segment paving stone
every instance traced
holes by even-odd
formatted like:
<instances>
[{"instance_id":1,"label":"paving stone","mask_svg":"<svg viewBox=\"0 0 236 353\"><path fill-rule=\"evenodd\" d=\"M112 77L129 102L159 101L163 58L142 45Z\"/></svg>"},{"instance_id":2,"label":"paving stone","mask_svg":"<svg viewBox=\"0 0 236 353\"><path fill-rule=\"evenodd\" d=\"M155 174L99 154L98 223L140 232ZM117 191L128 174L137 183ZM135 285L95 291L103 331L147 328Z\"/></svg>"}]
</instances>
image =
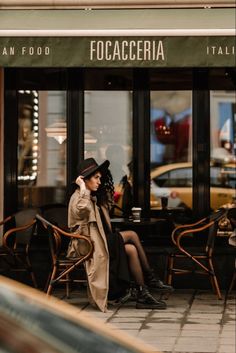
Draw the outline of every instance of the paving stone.
<instances>
[{"instance_id":1,"label":"paving stone","mask_svg":"<svg viewBox=\"0 0 236 353\"><path fill-rule=\"evenodd\" d=\"M173 294L173 295L168 298L167 301L169 303L173 304L177 304L177 303L181 305L186 304L187 306L190 302L191 303L192 296L177 296Z\"/></svg>"},{"instance_id":2,"label":"paving stone","mask_svg":"<svg viewBox=\"0 0 236 353\"><path fill-rule=\"evenodd\" d=\"M189 306L191 302L190 298L178 298L172 297L174 298L170 298L167 300L166 301L167 304L171 305L175 306L173 305L185 306Z\"/></svg>"},{"instance_id":3,"label":"paving stone","mask_svg":"<svg viewBox=\"0 0 236 353\"><path fill-rule=\"evenodd\" d=\"M171 329L168 331L164 329L145 329L142 328L140 331L140 335L142 335L144 337L153 337L151 336L158 337L172 337L174 338L178 337L179 333L180 333L180 329L175 330L171 330Z\"/></svg>"},{"instance_id":4,"label":"paving stone","mask_svg":"<svg viewBox=\"0 0 236 353\"><path fill-rule=\"evenodd\" d=\"M228 330L228 329L226 330L224 326L220 335L220 337L234 337L236 336L235 331L236 330Z\"/></svg>"},{"instance_id":5,"label":"paving stone","mask_svg":"<svg viewBox=\"0 0 236 353\"><path fill-rule=\"evenodd\" d=\"M140 324L144 322L144 318L140 318L128 317L112 317L109 322L112 323L130 323L128 322L133 323L140 323Z\"/></svg>"},{"instance_id":6,"label":"paving stone","mask_svg":"<svg viewBox=\"0 0 236 353\"><path fill-rule=\"evenodd\" d=\"M149 329L150 328L155 328L159 330L162 329L170 330L171 329L180 329L181 325L178 323L162 323L154 322L156 323L149 322L145 324L145 327Z\"/></svg>"},{"instance_id":7,"label":"paving stone","mask_svg":"<svg viewBox=\"0 0 236 353\"><path fill-rule=\"evenodd\" d=\"M192 345L191 347L190 343L186 345L176 345L173 352L175 353L179 352L177 353L215 353L217 348L215 347L208 347L202 346L196 345L198 346ZM224 353L226 353L225 351Z\"/></svg>"},{"instance_id":8,"label":"paving stone","mask_svg":"<svg viewBox=\"0 0 236 353\"><path fill-rule=\"evenodd\" d=\"M226 311L226 313L235 313L236 312L235 303L231 304L233 305L228 305Z\"/></svg>"},{"instance_id":9,"label":"paving stone","mask_svg":"<svg viewBox=\"0 0 236 353\"><path fill-rule=\"evenodd\" d=\"M224 300L219 300L216 295L212 295L212 297L209 293L209 295L201 296L196 295L194 296L194 300L196 303L201 302L203 302L209 304L215 304L224 306Z\"/></svg>"},{"instance_id":10,"label":"paving stone","mask_svg":"<svg viewBox=\"0 0 236 353\"><path fill-rule=\"evenodd\" d=\"M138 337L139 338L140 338L145 341L145 339L149 338L148 339L148 342L152 342L155 341L159 344L170 345L168 346L172 345L173 346L176 340L176 338L174 337L163 337L147 336L141 334L143 333L139 332Z\"/></svg>"},{"instance_id":11,"label":"paving stone","mask_svg":"<svg viewBox=\"0 0 236 353\"><path fill-rule=\"evenodd\" d=\"M112 328L117 328L121 330L134 330L132 329L138 330L140 329L142 324L140 323L108 323L114 327Z\"/></svg>"},{"instance_id":12,"label":"paving stone","mask_svg":"<svg viewBox=\"0 0 236 353\"><path fill-rule=\"evenodd\" d=\"M169 325L176 324L176 323L181 324L182 320L182 318L178 319L166 318L153 318L155 319L150 319L148 320L148 324L151 323L149 324L154 324L156 323L161 324L165 324Z\"/></svg>"},{"instance_id":13,"label":"paving stone","mask_svg":"<svg viewBox=\"0 0 236 353\"><path fill-rule=\"evenodd\" d=\"M166 343L161 343L157 340L155 340L147 342L150 343L152 347L156 350L160 352L167 351L172 351L174 345ZM146 343L145 341L142 342Z\"/></svg>"},{"instance_id":14,"label":"paving stone","mask_svg":"<svg viewBox=\"0 0 236 353\"><path fill-rule=\"evenodd\" d=\"M205 338L205 337L214 338L218 338L219 332L220 331L209 331L209 332L205 330L194 330L186 329L188 330L183 329L182 331L181 329L181 337L191 337L196 338L200 337Z\"/></svg>"},{"instance_id":15,"label":"paving stone","mask_svg":"<svg viewBox=\"0 0 236 353\"><path fill-rule=\"evenodd\" d=\"M111 314L115 312L115 309L111 310L112 309L108 309L106 312L102 312L96 308L90 305L88 306L84 309L86 312L90 312L102 315L104 314L108 314L111 313Z\"/></svg>"},{"instance_id":16,"label":"paving stone","mask_svg":"<svg viewBox=\"0 0 236 353\"><path fill-rule=\"evenodd\" d=\"M178 319L182 318L182 314L181 313L171 312L167 311L169 312L164 311L166 312L162 311L164 312L160 312L156 313L158 312L151 313L150 318L151 316L151 320L152 319L158 318L156 319L162 318L160 319L165 318Z\"/></svg>"},{"instance_id":17,"label":"paving stone","mask_svg":"<svg viewBox=\"0 0 236 353\"><path fill-rule=\"evenodd\" d=\"M191 312L188 314L188 318L199 318L203 320L204 318L204 320L209 318L209 313L205 313L199 312L201 313L195 312ZM211 319L220 319L222 318L222 314L220 313L211 313L210 316Z\"/></svg>"},{"instance_id":18,"label":"paving stone","mask_svg":"<svg viewBox=\"0 0 236 353\"><path fill-rule=\"evenodd\" d=\"M173 348L173 347L172 345L160 344L157 343L157 350L158 348L160 353L160 351L163 352L171 352Z\"/></svg>"},{"instance_id":19,"label":"paving stone","mask_svg":"<svg viewBox=\"0 0 236 353\"><path fill-rule=\"evenodd\" d=\"M235 353L236 349L235 350L235 345L222 345L221 347L220 345L218 352L221 353Z\"/></svg>"},{"instance_id":20,"label":"paving stone","mask_svg":"<svg viewBox=\"0 0 236 353\"><path fill-rule=\"evenodd\" d=\"M203 341L201 337L197 338L199 339L192 340L192 338L182 337L181 336L175 346L175 350L177 351L192 352L213 352L213 353L217 351L217 347L218 343L214 338L207 338L205 337Z\"/></svg>"},{"instance_id":21,"label":"paving stone","mask_svg":"<svg viewBox=\"0 0 236 353\"><path fill-rule=\"evenodd\" d=\"M65 292L58 290L56 296L72 305L74 309L78 314L82 312L99 320L114 331L118 330L140 340L145 343L151 346L150 352L177 353L236 353L235 348L235 300L233 296L228 297L227 302L219 301L212 291L177 290L166 300L167 306L167 310L137 310L134 303L127 303L121 306L113 306L109 305L109 311L105 313L100 312L100 311L88 304L86 290L84 295L79 291L74 291L69 299L65 299Z\"/></svg>"},{"instance_id":22,"label":"paving stone","mask_svg":"<svg viewBox=\"0 0 236 353\"><path fill-rule=\"evenodd\" d=\"M222 320L222 321L225 327L226 326L235 326L235 319L225 319L227 320Z\"/></svg>"},{"instance_id":23,"label":"paving stone","mask_svg":"<svg viewBox=\"0 0 236 353\"><path fill-rule=\"evenodd\" d=\"M109 317L115 314L114 313L113 311L102 312L98 310L94 309L87 309L87 308L83 310L83 312L88 313L90 315L92 315L98 317Z\"/></svg>"},{"instance_id":24,"label":"paving stone","mask_svg":"<svg viewBox=\"0 0 236 353\"><path fill-rule=\"evenodd\" d=\"M226 323L223 327L223 331L231 331L235 332L235 325L227 324Z\"/></svg>"},{"instance_id":25,"label":"paving stone","mask_svg":"<svg viewBox=\"0 0 236 353\"><path fill-rule=\"evenodd\" d=\"M204 319L204 324L216 325L221 323L221 320L210 319L210 318L208 319ZM199 319L189 319L189 317L186 321L186 324L202 324L203 322L203 320Z\"/></svg>"},{"instance_id":26,"label":"paving stone","mask_svg":"<svg viewBox=\"0 0 236 353\"><path fill-rule=\"evenodd\" d=\"M167 309L164 311L170 313L174 312L178 313L182 313L186 312L187 308L185 307L171 306L167 306ZM160 313L160 312L161 311L157 312Z\"/></svg>"},{"instance_id":27,"label":"paving stone","mask_svg":"<svg viewBox=\"0 0 236 353\"><path fill-rule=\"evenodd\" d=\"M230 319L235 320L236 318L236 314L232 313L227 314L229 313L227 313L223 316L226 316Z\"/></svg>"},{"instance_id":28,"label":"paving stone","mask_svg":"<svg viewBox=\"0 0 236 353\"><path fill-rule=\"evenodd\" d=\"M227 345L231 344L232 345L236 345L235 336L230 336L228 337L224 337L220 338L220 344L222 345L226 344Z\"/></svg>"},{"instance_id":29,"label":"paving stone","mask_svg":"<svg viewBox=\"0 0 236 353\"><path fill-rule=\"evenodd\" d=\"M127 309L121 308L123 309L119 309L116 313L116 316L120 316L119 317L123 316L128 317L128 316L135 317L145 317L150 314L151 310L141 309L143 310L131 309Z\"/></svg>"},{"instance_id":30,"label":"paving stone","mask_svg":"<svg viewBox=\"0 0 236 353\"><path fill-rule=\"evenodd\" d=\"M207 332L211 331L215 331L220 332L220 325L216 325L208 324L210 325L200 324L185 324L184 326L184 330L193 330L197 331L198 330L203 331L207 331Z\"/></svg>"},{"instance_id":31,"label":"paving stone","mask_svg":"<svg viewBox=\"0 0 236 353\"><path fill-rule=\"evenodd\" d=\"M135 330L129 329L131 330L126 331L127 334L133 337L137 337L139 333L139 330Z\"/></svg>"},{"instance_id":32,"label":"paving stone","mask_svg":"<svg viewBox=\"0 0 236 353\"><path fill-rule=\"evenodd\" d=\"M193 306L191 308L191 312L201 312L205 313L208 312L209 314L212 313L222 313L223 311L223 307L219 306L211 306L203 304L193 304Z\"/></svg>"},{"instance_id":33,"label":"paving stone","mask_svg":"<svg viewBox=\"0 0 236 353\"><path fill-rule=\"evenodd\" d=\"M219 301L219 300L213 292L208 290L204 291L200 291L199 289L199 291L195 293L195 299L198 300L204 300L211 299L213 301Z\"/></svg>"}]
</instances>

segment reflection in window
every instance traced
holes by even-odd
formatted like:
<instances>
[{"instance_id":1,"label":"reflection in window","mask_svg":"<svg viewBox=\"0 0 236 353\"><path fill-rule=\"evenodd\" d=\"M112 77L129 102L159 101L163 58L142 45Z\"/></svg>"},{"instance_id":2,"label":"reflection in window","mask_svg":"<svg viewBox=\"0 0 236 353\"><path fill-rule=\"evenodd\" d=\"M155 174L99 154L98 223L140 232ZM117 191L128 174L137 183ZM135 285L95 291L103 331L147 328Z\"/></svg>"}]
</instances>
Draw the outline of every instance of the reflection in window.
<instances>
[{"instance_id":1,"label":"reflection in window","mask_svg":"<svg viewBox=\"0 0 236 353\"><path fill-rule=\"evenodd\" d=\"M151 151L151 208L161 208L161 197L168 197L168 207L175 207L180 206L192 208L192 167L191 163L192 155L192 108L191 91L151 91L151 133L150 137ZM188 191L180 189L175 189L178 187L188 187ZM163 180L167 174L169 179Z\"/></svg>"},{"instance_id":2,"label":"reflection in window","mask_svg":"<svg viewBox=\"0 0 236 353\"><path fill-rule=\"evenodd\" d=\"M235 197L236 175L236 117L236 101L235 92L229 91L230 92L222 91L212 91L211 94L211 208L216 209L227 203L231 203Z\"/></svg>"},{"instance_id":3,"label":"reflection in window","mask_svg":"<svg viewBox=\"0 0 236 353\"><path fill-rule=\"evenodd\" d=\"M66 168L66 100L65 92L59 91L19 91L19 98L18 139L18 202L19 208L34 206L38 207L44 204L53 203L61 203L65 202Z\"/></svg>"},{"instance_id":4,"label":"reflection in window","mask_svg":"<svg viewBox=\"0 0 236 353\"><path fill-rule=\"evenodd\" d=\"M113 177L115 188L115 201L118 207L122 209L130 208L125 201L126 197L123 197L125 187L127 182L132 183L132 177L131 173L132 165L132 94L128 91L85 91L85 158L93 157L99 163L106 159L110 160L110 169ZM115 209L115 215L121 213Z\"/></svg>"},{"instance_id":5,"label":"reflection in window","mask_svg":"<svg viewBox=\"0 0 236 353\"><path fill-rule=\"evenodd\" d=\"M28 181L35 182L37 178L38 151L38 92L34 91L19 91L19 102L20 100L19 108L18 131L18 180L23 181Z\"/></svg>"},{"instance_id":6,"label":"reflection in window","mask_svg":"<svg viewBox=\"0 0 236 353\"><path fill-rule=\"evenodd\" d=\"M176 169L172 171L163 174L156 177L153 177L153 181L155 182L157 186L161 187L166 186L164 187L180 186L184 187L185 186L192 186L192 169L184 168L182 169Z\"/></svg>"}]
</instances>

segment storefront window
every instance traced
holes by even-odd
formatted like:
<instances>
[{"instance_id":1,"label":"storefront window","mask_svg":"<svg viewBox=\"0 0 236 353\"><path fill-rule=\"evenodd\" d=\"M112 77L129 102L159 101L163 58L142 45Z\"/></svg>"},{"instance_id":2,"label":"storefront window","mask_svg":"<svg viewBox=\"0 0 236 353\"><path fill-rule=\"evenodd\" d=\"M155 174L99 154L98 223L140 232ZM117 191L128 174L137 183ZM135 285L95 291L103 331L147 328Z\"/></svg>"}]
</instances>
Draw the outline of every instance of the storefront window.
<instances>
[{"instance_id":1,"label":"storefront window","mask_svg":"<svg viewBox=\"0 0 236 353\"><path fill-rule=\"evenodd\" d=\"M231 91L211 91L211 99L210 103L211 107L211 180L211 208L216 209L225 204L232 202L232 201L236 194L235 190L236 180L236 101L235 92Z\"/></svg>"},{"instance_id":2,"label":"storefront window","mask_svg":"<svg viewBox=\"0 0 236 353\"><path fill-rule=\"evenodd\" d=\"M66 168L66 94L62 91L19 91L18 122L18 202L19 208L23 208L33 206L37 207L49 203L61 203L65 202Z\"/></svg>"},{"instance_id":3,"label":"storefront window","mask_svg":"<svg viewBox=\"0 0 236 353\"><path fill-rule=\"evenodd\" d=\"M177 207L192 208L192 108L191 91L151 91L151 126L150 130L151 158L151 209L160 209L163 198L168 198L168 207Z\"/></svg>"},{"instance_id":4,"label":"storefront window","mask_svg":"<svg viewBox=\"0 0 236 353\"><path fill-rule=\"evenodd\" d=\"M132 164L132 93L128 91L87 91L85 93L85 158L93 157L99 163L106 159L110 160L110 169L113 177L115 189L115 202L118 207L124 211L128 207L125 203L126 197L124 194L124 187L127 182L132 183L130 172ZM116 207L113 214L120 215L121 211Z\"/></svg>"}]
</instances>

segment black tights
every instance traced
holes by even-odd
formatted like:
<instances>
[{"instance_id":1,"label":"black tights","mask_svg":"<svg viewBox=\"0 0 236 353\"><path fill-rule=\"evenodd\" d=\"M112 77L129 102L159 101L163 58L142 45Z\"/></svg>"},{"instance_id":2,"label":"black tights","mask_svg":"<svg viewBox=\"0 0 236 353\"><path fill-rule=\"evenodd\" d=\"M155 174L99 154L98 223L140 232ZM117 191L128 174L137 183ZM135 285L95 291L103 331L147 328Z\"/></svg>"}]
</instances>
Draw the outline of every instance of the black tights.
<instances>
[{"instance_id":1,"label":"black tights","mask_svg":"<svg viewBox=\"0 0 236 353\"><path fill-rule=\"evenodd\" d=\"M144 285L144 277L143 272L149 272L150 270L150 266L145 252L138 236L134 231L124 231L120 233L124 241L126 254L127 254L128 258L129 267L132 275L137 285L142 286Z\"/></svg>"}]
</instances>

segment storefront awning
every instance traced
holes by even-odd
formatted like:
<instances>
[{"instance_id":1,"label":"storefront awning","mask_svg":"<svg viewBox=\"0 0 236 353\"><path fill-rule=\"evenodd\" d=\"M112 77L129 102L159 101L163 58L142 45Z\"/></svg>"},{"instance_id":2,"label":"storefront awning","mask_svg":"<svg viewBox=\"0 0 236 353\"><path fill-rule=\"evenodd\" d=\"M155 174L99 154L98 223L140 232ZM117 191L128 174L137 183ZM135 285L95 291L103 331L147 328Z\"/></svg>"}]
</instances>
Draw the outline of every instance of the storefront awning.
<instances>
[{"instance_id":1,"label":"storefront awning","mask_svg":"<svg viewBox=\"0 0 236 353\"><path fill-rule=\"evenodd\" d=\"M181 9L99 10L0 10L0 66L7 67L210 67L234 67L236 63L235 55L236 51L236 8L220 9L208 9Z\"/></svg>"}]
</instances>

